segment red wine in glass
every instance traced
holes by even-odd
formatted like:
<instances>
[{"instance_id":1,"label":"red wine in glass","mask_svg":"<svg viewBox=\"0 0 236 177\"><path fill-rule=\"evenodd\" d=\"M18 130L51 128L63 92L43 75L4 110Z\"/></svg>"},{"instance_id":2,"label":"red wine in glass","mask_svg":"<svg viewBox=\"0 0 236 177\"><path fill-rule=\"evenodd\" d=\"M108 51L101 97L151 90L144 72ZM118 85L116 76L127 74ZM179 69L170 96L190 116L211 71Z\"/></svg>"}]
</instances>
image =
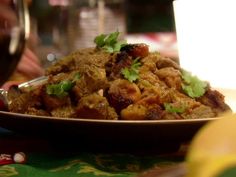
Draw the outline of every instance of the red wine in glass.
<instances>
[{"instance_id":1,"label":"red wine in glass","mask_svg":"<svg viewBox=\"0 0 236 177\"><path fill-rule=\"evenodd\" d=\"M24 50L25 44L27 40L29 33L29 16L27 6L25 0L17 0L12 2L12 12L17 14L16 15L16 24L12 25L8 25L8 21L4 19L0 19L0 85L2 85L11 75L14 71L19 61Z\"/></svg>"}]
</instances>

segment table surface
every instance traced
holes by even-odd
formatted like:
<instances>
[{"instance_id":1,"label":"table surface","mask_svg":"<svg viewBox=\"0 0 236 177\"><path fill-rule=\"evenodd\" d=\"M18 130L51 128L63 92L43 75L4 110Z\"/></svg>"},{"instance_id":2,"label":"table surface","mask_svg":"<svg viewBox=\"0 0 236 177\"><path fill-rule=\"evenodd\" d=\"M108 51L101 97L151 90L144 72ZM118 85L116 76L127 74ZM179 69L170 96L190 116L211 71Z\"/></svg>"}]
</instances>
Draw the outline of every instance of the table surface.
<instances>
[{"instance_id":1,"label":"table surface","mask_svg":"<svg viewBox=\"0 0 236 177\"><path fill-rule=\"evenodd\" d=\"M107 144L103 144L102 146L97 146L96 144L82 145L77 139L77 143L70 143L73 141L67 140L52 140L47 138L19 135L4 129L0 128L0 154L10 154L12 155L17 152L24 152L26 155L26 163L22 164L15 164L17 163L2 165L0 167L0 176L8 176L29 177L33 176L38 177L46 176L47 177L68 177L79 176L83 177L108 176L117 176L126 177L137 176L142 172L154 167L160 169L175 165L183 162L186 150L184 148L168 152L157 150L159 148L152 146L147 147L136 145L133 147L126 145L122 146L122 148Z\"/></svg>"}]
</instances>

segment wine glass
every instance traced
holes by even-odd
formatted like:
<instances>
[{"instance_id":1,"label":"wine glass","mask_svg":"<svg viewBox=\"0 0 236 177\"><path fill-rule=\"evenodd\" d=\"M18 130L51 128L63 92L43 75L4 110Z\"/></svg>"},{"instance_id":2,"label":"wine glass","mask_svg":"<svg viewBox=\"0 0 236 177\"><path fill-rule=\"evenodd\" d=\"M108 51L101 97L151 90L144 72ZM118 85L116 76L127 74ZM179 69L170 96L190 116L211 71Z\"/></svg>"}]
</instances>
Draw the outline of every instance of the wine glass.
<instances>
[{"instance_id":1,"label":"wine glass","mask_svg":"<svg viewBox=\"0 0 236 177\"><path fill-rule=\"evenodd\" d=\"M29 36L30 26L29 15L27 5L25 0L19 0L7 1L5 0L3 4L4 5L0 4L0 85L1 85L8 79L15 69L19 61L24 50L25 45L27 40Z\"/></svg>"}]
</instances>

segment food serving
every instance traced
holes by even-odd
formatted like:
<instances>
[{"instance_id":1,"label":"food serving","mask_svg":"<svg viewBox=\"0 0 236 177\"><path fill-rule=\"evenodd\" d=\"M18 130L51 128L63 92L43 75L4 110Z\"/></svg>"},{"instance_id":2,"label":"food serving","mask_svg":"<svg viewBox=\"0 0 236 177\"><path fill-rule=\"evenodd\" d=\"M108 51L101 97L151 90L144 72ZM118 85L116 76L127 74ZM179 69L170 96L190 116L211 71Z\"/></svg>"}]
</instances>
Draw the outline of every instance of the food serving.
<instances>
[{"instance_id":1,"label":"food serving","mask_svg":"<svg viewBox=\"0 0 236 177\"><path fill-rule=\"evenodd\" d=\"M19 113L43 116L47 116L69 118L94 119L125 120L157 120L190 119L217 117L226 112L231 111L230 107L225 103L223 95L216 90L212 89L209 83L201 80L194 76L189 72L184 70L177 62L169 58L163 56L157 52L150 52L147 44L128 44L124 41L118 41L119 32L115 32L107 35L104 34L97 36L94 41L97 47L80 49L56 62L46 70L47 81L37 86L26 88L10 89L8 94L9 104L9 111Z\"/></svg>"}]
</instances>

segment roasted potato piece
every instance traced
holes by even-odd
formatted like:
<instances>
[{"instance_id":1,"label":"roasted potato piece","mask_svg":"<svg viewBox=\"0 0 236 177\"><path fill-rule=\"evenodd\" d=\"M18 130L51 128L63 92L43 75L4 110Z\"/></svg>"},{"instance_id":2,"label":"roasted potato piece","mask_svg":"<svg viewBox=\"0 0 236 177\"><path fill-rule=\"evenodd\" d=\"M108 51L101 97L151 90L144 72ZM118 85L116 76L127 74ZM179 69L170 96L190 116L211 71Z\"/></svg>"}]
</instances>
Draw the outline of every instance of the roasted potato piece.
<instances>
[{"instance_id":1,"label":"roasted potato piece","mask_svg":"<svg viewBox=\"0 0 236 177\"><path fill-rule=\"evenodd\" d=\"M147 108L145 106L137 104L132 104L130 105L126 108L121 111L120 116L121 114L121 119L124 120L144 120L148 118L146 118L147 112Z\"/></svg>"},{"instance_id":2,"label":"roasted potato piece","mask_svg":"<svg viewBox=\"0 0 236 177\"><path fill-rule=\"evenodd\" d=\"M121 111L121 119L124 120L158 120L163 119L164 115L165 117L165 112L159 105L155 104L149 105L135 104L131 104L126 108Z\"/></svg>"}]
</instances>

